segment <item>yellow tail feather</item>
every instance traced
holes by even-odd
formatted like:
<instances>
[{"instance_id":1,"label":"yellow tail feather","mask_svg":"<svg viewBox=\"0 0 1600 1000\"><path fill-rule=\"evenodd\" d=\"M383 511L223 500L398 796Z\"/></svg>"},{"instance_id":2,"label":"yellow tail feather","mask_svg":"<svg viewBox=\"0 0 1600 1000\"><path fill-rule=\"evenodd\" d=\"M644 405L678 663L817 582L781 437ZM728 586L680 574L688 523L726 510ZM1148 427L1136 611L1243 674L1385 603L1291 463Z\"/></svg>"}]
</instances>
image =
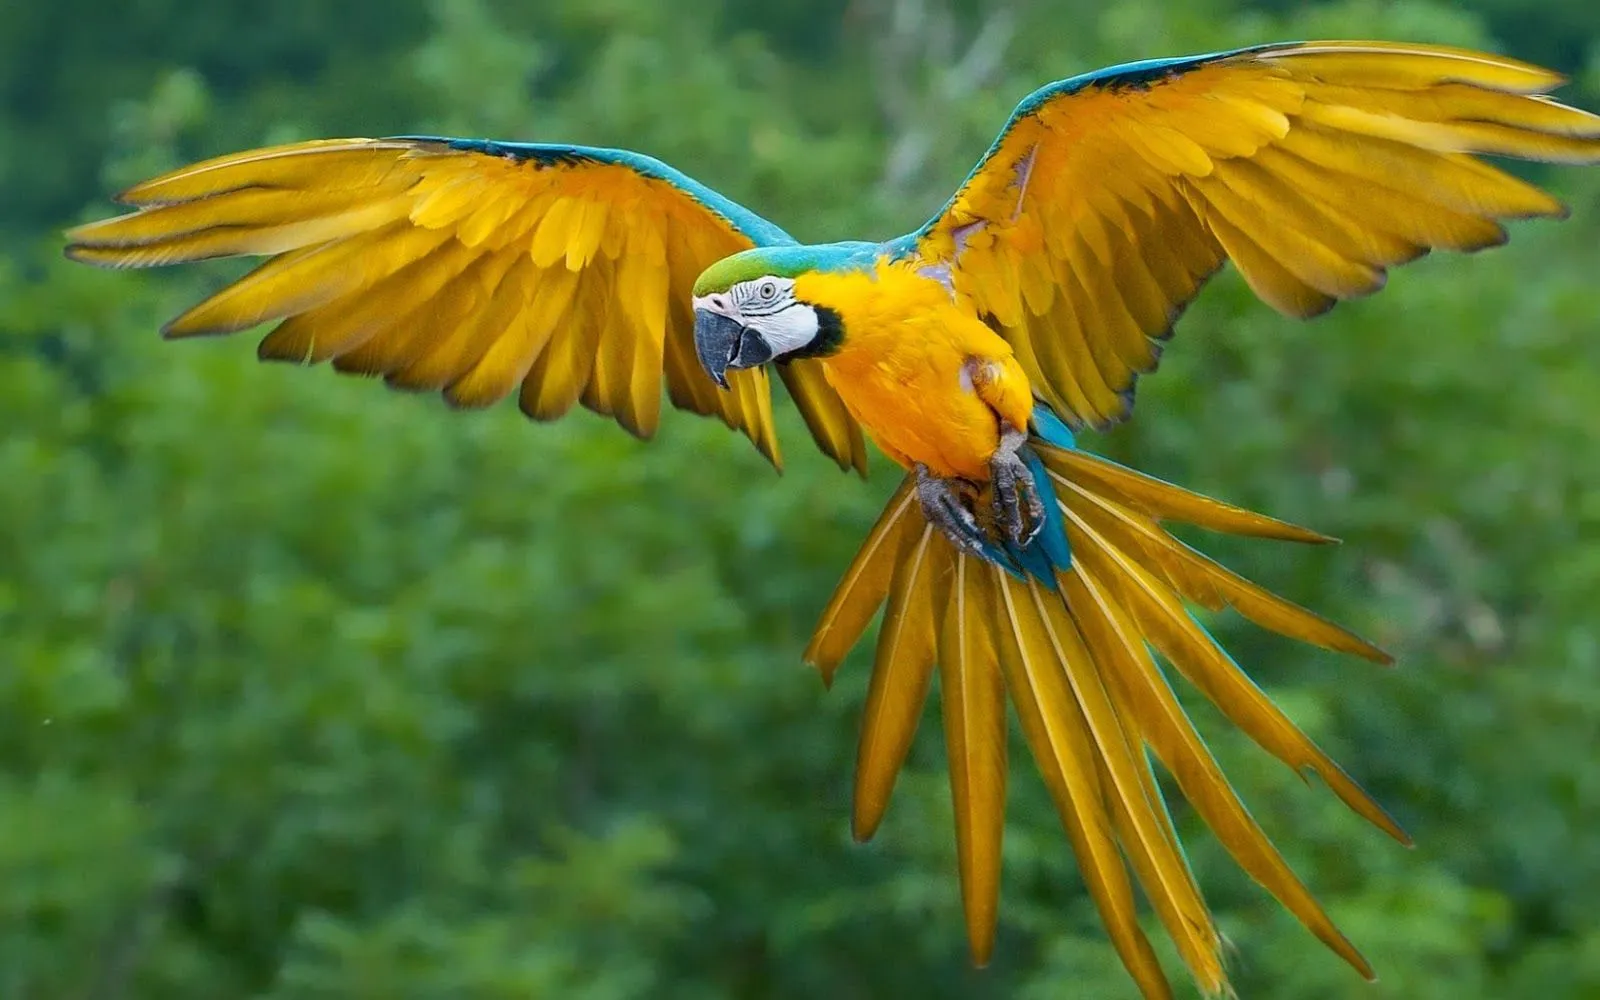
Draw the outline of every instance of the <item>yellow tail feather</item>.
<instances>
[{"instance_id":1,"label":"yellow tail feather","mask_svg":"<svg viewBox=\"0 0 1600 1000\"><path fill-rule=\"evenodd\" d=\"M991 626L986 566L959 555L953 564L948 607L939 643L940 689L955 822L960 883L971 951L978 965L986 964L993 950L998 915L1005 798L1008 774L1004 679Z\"/></svg>"},{"instance_id":2,"label":"yellow tail feather","mask_svg":"<svg viewBox=\"0 0 1600 1000\"><path fill-rule=\"evenodd\" d=\"M975 961L987 962L996 936L1006 776L1003 691L1007 691L1115 948L1147 999L1171 997L1170 987L1139 922L1133 886L1137 883L1199 987L1209 995L1229 993L1223 940L1184 856L1150 762L1156 759L1238 863L1332 950L1369 979L1373 969L1329 918L1245 808L1187 716L1156 657L1160 655L1262 747L1296 770L1315 772L1352 809L1402 843L1410 843L1396 823L1266 697L1189 612L1188 607L1233 608L1259 625L1289 637L1383 663L1389 657L1367 641L1229 571L1168 534L1162 522L1178 521L1220 532L1313 544L1331 542L1326 536L1178 488L1083 452L1034 443L1051 476L1073 554L1073 567L1057 576L1058 591L955 550L924 518L908 479L896 493L837 589L805 655L829 679L887 600L862 723L854 824L857 837L870 837L879 827L938 665L967 937Z\"/></svg>"},{"instance_id":3,"label":"yellow tail feather","mask_svg":"<svg viewBox=\"0 0 1600 1000\"><path fill-rule=\"evenodd\" d=\"M891 584L887 617L879 635L876 656L863 713L856 768L853 831L859 841L873 837L886 810L893 786L914 738L932 678L939 632L938 616L948 601L951 548L931 525L923 525L898 563Z\"/></svg>"}]
</instances>

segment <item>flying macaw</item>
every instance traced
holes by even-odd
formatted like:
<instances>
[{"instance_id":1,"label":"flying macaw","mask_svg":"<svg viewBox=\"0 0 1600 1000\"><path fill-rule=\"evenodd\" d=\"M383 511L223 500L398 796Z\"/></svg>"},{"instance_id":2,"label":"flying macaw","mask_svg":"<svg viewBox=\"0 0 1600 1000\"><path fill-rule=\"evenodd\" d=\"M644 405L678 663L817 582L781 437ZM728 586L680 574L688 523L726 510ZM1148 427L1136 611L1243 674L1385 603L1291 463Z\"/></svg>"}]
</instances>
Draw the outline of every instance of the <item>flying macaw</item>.
<instances>
[{"instance_id":1,"label":"flying macaw","mask_svg":"<svg viewBox=\"0 0 1600 1000\"><path fill-rule=\"evenodd\" d=\"M1169 535L1165 522L1315 545L1326 536L1174 487L1081 450L1073 433L1127 418L1138 376L1154 371L1178 315L1226 260L1280 313L1307 318L1383 287L1387 269L1439 248L1469 252L1505 242L1502 220L1564 215L1556 198L1475 158L1481 154L1580 164L1600 163L1600 118L1549 99L1557 74L1496 55L1425 45L1333 41L1278 44L1122 65L1048 85L1025 99L954 197L920 230L892 241L801 245L777 226L654 158L615 149L423 136L302 142L213 159L134 186L119 198L135 212L70 231L70 258L121 269L251 254L272 259L167 324L168 337L229 333L281 320L259 345L259 356L383 378L396 389L440 391L454 407L484 407L514 392L528 417L553 421L580 402L646 439L657 429L663 375L671 403L741 430L777 466L768 372L781 377L819 447L845 469L867 470L866 436L907 473L843 577L804 655L827 682L886 602L861 726L852 829L864 841L878 829L938 668L965 922L974 961L989 961L997 918L1010 699L1117 952L1147 999L1172 995L1137 913L1137 883L1202 991L1227 991L1222 937L1185 859L1151 762L1155 758L1241 866L1331 948L1369 979L1373 969L1328 917L1247 812L1178 702L1158 655L1265 749L1296 770L1314 772L1353 810L1404 844L1402 829L1260 691L1190 612L1228 608L1284 636L1382 663L1390 657L1364 639L1247 581Z\"/></svg>"}]
</instances>

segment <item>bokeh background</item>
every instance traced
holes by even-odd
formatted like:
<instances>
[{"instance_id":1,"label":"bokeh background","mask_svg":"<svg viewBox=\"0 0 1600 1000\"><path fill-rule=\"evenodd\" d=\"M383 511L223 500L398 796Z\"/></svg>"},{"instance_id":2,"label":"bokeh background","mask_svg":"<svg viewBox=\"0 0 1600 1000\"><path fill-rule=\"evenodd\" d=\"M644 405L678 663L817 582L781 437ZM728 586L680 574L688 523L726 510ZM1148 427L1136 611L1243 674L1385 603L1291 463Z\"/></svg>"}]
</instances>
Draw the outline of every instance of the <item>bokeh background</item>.
<instances>
[{"instance_id":1,"label":"bokeh background","mask_svg":"<svg viewBox=\"0 0 1600 1000\"><path fill-rule=\"evenodd\" d=\"M507 1000L527 998L1132 998L1021 748L1015 756L1000 948L990 970L972 971L964 951L939 726L926 724L884 830L866 847L848 838L849 777L866 663L859 655L830 693L798 663L808 630L895 478L883 460L868 484L840 476L786 414L787 471L781 478L721 426L676 414L650 446L587 414L532 427L509 406L470 415L324 372L256 365L250 338L164 345L157 325L233 272L224 266L158 274L99 273L61 260L60 228L110 211L105 195L151 173L205 156L293 138L423 131L625 145L666 158L813 240L908 231L945 199L1020 96L1043 82L1118 61L1294 37L1381 37L1487 46L1568 70L1567 99L1600 109L1600 7L1589 0L961 2L953 0L141 0L0 3L0 997L4 1000ZM1296 647L1222 616L1214 626L1270 692L1396 813L1418 842L1400 850L1203 712L1199 721L1269 831L1382 973L1368 986L1277 910L1179 805L1195 865L1232 941L1241 995L1276 1000L1560 1000L1600 996L1600 171L1535 171L1573 204L1570 222L1517 226L1511 246L1473 258L1431 258L1397 273L1385 293L1307 325L1276 318L1226 273L1191 311L1134 421L1091 445L1166 478L1343 536L1346 546L1322 551L1201 540L1234 567L1373 636L1400 656L1393 672Z\"/></svg>"}]
</instances>

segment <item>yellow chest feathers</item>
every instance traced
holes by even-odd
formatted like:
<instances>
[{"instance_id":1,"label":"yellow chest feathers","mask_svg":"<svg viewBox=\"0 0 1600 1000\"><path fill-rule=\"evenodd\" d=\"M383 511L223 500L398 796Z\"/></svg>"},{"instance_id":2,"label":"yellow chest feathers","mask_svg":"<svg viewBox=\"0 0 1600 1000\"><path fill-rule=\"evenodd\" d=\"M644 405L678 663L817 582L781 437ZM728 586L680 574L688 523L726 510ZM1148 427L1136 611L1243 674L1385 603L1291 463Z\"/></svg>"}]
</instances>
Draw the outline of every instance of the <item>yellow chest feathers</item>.
<instances>
[{"instance_id":1,"label":"yellow chest feathers","mask_svg":"<svg viewBox=\"0 0 1600 1000\"><path fill-rule=\"evenodd\" d=\"M936 281L918 274L911 265L884 262L868 272L805 275L796 281L796 298L836 311L844 331L838 350L822 360L825 375L851 413L888 456L906 467L921 462L937 475L986 479L988 462L999 442L1000 418L974 385L969 362L989 363L1026 386L1009 345Z\"/></svg>"}]
</instances>

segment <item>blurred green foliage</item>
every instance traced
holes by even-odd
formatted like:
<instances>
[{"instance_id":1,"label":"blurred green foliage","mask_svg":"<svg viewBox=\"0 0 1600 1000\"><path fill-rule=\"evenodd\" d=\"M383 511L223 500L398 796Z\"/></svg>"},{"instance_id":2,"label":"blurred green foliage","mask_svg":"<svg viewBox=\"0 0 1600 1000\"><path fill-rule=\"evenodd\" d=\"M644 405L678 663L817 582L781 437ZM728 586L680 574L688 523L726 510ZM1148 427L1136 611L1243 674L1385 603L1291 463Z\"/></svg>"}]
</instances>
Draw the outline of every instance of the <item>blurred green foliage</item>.
<instances>
[{"instance_id":1,"label":"blurred green foliage","mask_svg":"<svg viewBox=\"0 0 1600 1000\"><path fill-rule=\"evenodd\" d=\"M852 845L845 817L864 662L828 693L797 662L811 624L893 480L884 462L867 486L839 477L787 416L788 471L781 479L723 428L679 414L646 446L588 414L534 428L508 408L468 416L320 372L258 366L243 340L163 345L154 330L226 269L132 275L95 272L60 260L59 227L104 212L113 188L187 160L294 137L424 131L629 145L668 159L809 238L892 236L920 222L965 172L1018 97L1041 82L1112 62L1293 36L1374 36L1483 45L1561 64L1594 108L1600 16L1588 0L1306 3L1175 0L993 4L898 0L377 0L126 4L60 0L0 6L0 811L0 998L16 1000L758 997L1130 997L1041 789L1017 752L1001 945L992 969L970 970L962 939L942 753L929 724L878 841ZM1200 720L1255 811L1384 977L1364 985L1242 877L1180 805L1196 867L1235 945L1240 993L1277 999L1554 1000L1600 997L1600 624L1600 336L1600 177L1546 171L1575 209L1567 224L1518 227L1512 246L1475 259L1431 259L1397 274L1384 294L1307 325L1277 319L1225 274L1189 315L1135 422L1094 444L1161 476L1344 536L1346 547L1319 552L1200 540L1241 570L1378 638L1402 657L1393 673L1290 646L1223 618L1221 635L1284 705L1403 819L1419 847L1400 851L1203 712Z\"/></svg>"}]
</instances>

